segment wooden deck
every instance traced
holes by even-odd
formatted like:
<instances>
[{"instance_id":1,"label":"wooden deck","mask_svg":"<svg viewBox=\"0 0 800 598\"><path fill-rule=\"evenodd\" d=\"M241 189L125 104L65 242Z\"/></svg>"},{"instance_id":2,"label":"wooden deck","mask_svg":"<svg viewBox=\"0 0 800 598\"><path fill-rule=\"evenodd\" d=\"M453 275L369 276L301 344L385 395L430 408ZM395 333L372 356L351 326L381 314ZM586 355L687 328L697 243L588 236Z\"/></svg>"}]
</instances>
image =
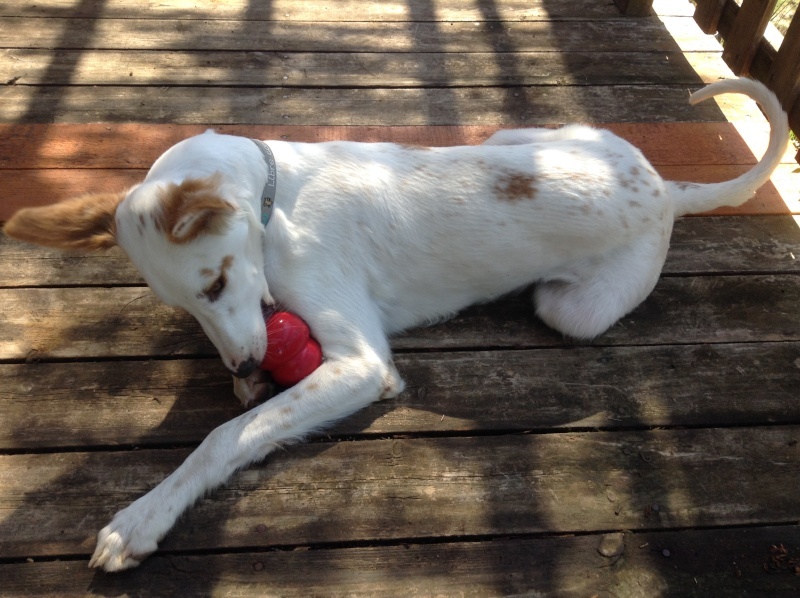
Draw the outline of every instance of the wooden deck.
<instances>
[{"instance_id":1,"label":"wooden deck","mask_svg":"<svg viewBox=\"0 0 800 598\"><path fill-rule=\"evenodd\" d=\"M796 596L800 588L800 230L800 178L791 150L772 182L742 209L678 221L663 277L647 302L592 344L568 341L536 321L526 294L469 310L438 327L414 330L394 340L397 364L409 387L399 398L376 404L302 445L288 447L235 477L183 517L156 554L135 570L112 576L86 568L96 532L112 515L166 477L212 428L240 413L228 376L199 327L188 315L159 304L120 252L74 257L0 240L0 596L501 596ZM0 221L20 206L51 202L87 190L115 189L139 180L154 158L175 141L210 126L263 138L396 140L424 144L477 143L499 127L581 121L605 125L639 145L664 176L713 182L745 171L765 147L767 126L753 105L733 97L689 108L686 93L727 74L715 39L700 34L683 0L656 0L657 18L621 18L610 0L454 0L226 2L98 0L8 0L0 10L0 164L5 188Z\"/></svg>"}]
</instances>

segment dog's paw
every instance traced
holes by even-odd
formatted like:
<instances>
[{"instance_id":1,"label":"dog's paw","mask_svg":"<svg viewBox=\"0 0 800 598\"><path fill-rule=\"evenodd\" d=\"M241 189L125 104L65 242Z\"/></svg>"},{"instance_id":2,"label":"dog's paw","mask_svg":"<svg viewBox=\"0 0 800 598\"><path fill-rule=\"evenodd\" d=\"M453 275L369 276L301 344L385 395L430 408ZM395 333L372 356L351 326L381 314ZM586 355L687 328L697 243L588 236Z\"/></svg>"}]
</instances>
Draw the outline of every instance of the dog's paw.
<instances>
[{"instance_id":1,"label":"dog's paw","mask_svg":"<svg viewBox=\"0 0 800 598\"><path fill-rule=\"evenodd\" d=\"M276 387L269 373L261 369L257 369L246 378L233 377L234 387L234 394L240 401L245 409L253 405L270 399L275 393Z\"/></svg>"},{"instance_id":2,"label":"dog's paw","mask_svg":"<svg viewBox=\"0 0 800 598\"><path fill-rule=\"evenodd\" d=\"M142 560L157 549L158 538L144 521L126 513L127 509L117 514L111 522L98 533L97 545L89 564L90 568L102 568L107 572L119 571L138 566Z\"/></svg>"}]
</instances>

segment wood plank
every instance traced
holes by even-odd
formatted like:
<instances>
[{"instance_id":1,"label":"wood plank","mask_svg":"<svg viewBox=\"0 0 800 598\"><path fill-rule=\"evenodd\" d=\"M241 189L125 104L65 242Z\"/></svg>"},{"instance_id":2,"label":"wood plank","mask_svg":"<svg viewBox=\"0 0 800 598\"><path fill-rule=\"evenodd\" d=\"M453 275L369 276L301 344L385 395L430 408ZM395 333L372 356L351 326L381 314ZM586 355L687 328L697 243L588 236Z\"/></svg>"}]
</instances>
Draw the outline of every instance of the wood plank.
<instances>
[{"instance_id":1,"label":"wood plank","mask_svg":"<svg viewBox=\"0 0 800 598\"><path fill-rule=\"evenodd\" d=\"M696 66L689 65L680 52L572 52L567 55L559 52L449 53L435 52L371 53L331 52L326 53L167 51L136 52L113 50L63 50L59 51L14 49L0 51L0 81L13 81L17 85L117 85L148 86L205 85L267 88L324 87L484 87L488 86L653 84L666 85L695 85L701 82L709 83L724 77L728 71L715 52L699 53L693 57ZM702 62L702 80L695 69Z\"/></svg>"},{"instance_id":2,"label":"wood plank","mask_svg":"<svg viewBox=\"0 0 800 598\"><path fill-rule=\"evenodd\" d=\"M4 266L0 271L0 287L51 286L120 286L136 285L144 286L145 282L125 254L118 247L107 251L86 254L72 253L20 243L10 239L4 235L0 235L0 261Z\"/></svg>"},{"instance_id":3,"label":"wood plank","mask_svg":"<svg viewBox=\"0 0 800 598\"><path fill-rule=\"evenodd\" d=\"M796 273L800 268L800 228L794 219L788 216L751 216L747 217L722 217L684 218L677 221L674 228L670 251L663 269L664 274L691 274ZM144 285L144 281L121 250L115 248L106 252L76 254L20 243L0 235L0 263L6 264L0 271L0 287L9 288L51 286L111 286Z\"/></svg>"},{"instance_id":4,"label":"wood plank","mask_svg":"<svg viewBox=\"0 0 800 598\"><path fill-rule=\"evenodd\" d=\"M726 118L714 102L688 106L686 87L621 85L592 87L557 86L497 88L365 89L260 89L251 91L221 87L35 87L11 85L0 87L0 121L20 123L151 122L185 124L242 124L371 125L443 125L462 124L514 126L576 122L721 122ZM735 121L753 113L737 96L725 95L718 99Z\"/></svg>"},{"instance_id":5,"label":"wood plank","mask_svg":"<svg viewBox=\"0 0 800 598\"><path fill-rule=\"evenodd\" d=\"M108 596L134 595L141 598L172 596L202 596L235 598L257 596L305 597L317 594L332 597L387 597L422 595L450 596L527 595L578 597L609 595L621 598L668 595L687 597L765 595L774 597L793 596L800 590L800 577L791 574L787 562L800 554L800 533L794 525L746 529L690 530L678 532L624 533L622 558L602 556L598 550L604 535L561 537L499 539L490 541L400 545L188 556L153 556L137 569L114 575L97 574L87 568L85 560L0 565L6 596L83 597L89 587L93 593ZM782 570L773 558L772 546L783 545L788 552ZM765 574L764 565L774 574Z\"/></svg>"},{"instance_id":6,"label":"wood plank","mask_svg":"<svg viewBox=\"0 0 800 598\"><path fill-rule=\"evenodd\" d=\"M690 345L603 348L594 347L517 351L399 354L394 362L407 383L407 390L394 400L377 402L321 434L352 437L367 435L546 430L627 429L655 427L793 424L800 421L800 404L791 400L800 382L800 343L762 343L754 344ZM0 365L0 422L0 451L15 451L127 445L137 447L197 444L213 429L243 412L233 395L230 376L217 359L101 363L55 363Z\"/></svg>"},{"instance_id":7,"label":"wood plank","mask_svg":"<svg viewBox=\"0 0 800 598\"><path fill-rule=\"evenodd\" d=\"M147 173L145 169L74 169L4 169L3 173L7 180L5 191L8 195L5 202L0 206L0 221L6 220L17 210L24 207L46 205L91 191L120 191L142 181ZM782 164L775 171L770 181L759 189L753 198L741 206L721 208L711 213L718 215L748 214L773 215L800 213L800 173L796 165ZM729 180L738 177L750 169L752 165L655 165L656 169L665 179L698 182L716 182Z\"/></svg>"},{"instance_id":8,"label":"wood plank","mask_svg":"<svg viewBox=\"0 0 800 598\"><path fill-rule=\"evenodd\" d=\"M785 216L770 217L709 217L680 219L675 224L669 253L663 270L664 274L727 274L753 272L797 272L800 267L800 227L793 217Z\"/></svg>"},{"instance_id":9,"label":"wood plank","mask_svg":"<svg viewBox=\"0 0 800 598\"><path fill-rule=\"evenodd\" d=\"M0 322L0 360L31 361L66 359L167 357L217 354L200 327L188 313L164 305L146 288L25 288L0 290L0 302L4 307L4 317ZM682 343L708 343L800 340L800 321L796 307L800 299L800 277L793 275L661 278L650 298L595 341L603 345ZM392 345L399 350L460 349L480 347L550 347L576 344L544 326L535 316L526 293L509 299L468 309L444 323L433 327L413 329L395 338Z\"/></svg>"},{"instance_id":10,"label":"wood plank","mask_svg":"<svg viewBox=\"0 0 800 598\"><path fill-rule=\"evenodd\" d=\"M255 5L245 0L231 0L202 8L193 0L153 0L137 3L135 10L127 0L84 0L76 6L71 0L39 0L34 4L19 0L10 0L2 4L1 16L53 17L72 17L95 18L99 15L108 18L173 18L178 20L203 18L214 19L268 20L276 19L310 21L351 21L355 15L364 21L418 20L471 21L488 19L497 20L527 20L534 19L620 17L613 5L599 4L592 0L481 0L468 4L455 0L408 0L402 3L377 3L366 0L342 0L320 6L299 0L281 0Z\"/></svg>"},{"instance_id":11,"label":"wood plank","mask_svg":"<svg viewBox=\"0 0 800 598\"><path fill-rule=\"evenodd\" d=\"M378 440L300 445L234 476L230 482L186 514L160 545L166 551L313 545L330 542L370 542L428 538L500 536L507 534L553 534L744 525L756 523L793 524L800 518L800 507L790 489L800 473L797 450L800 430L789 426L692 430L669 430ZM188 450L142 450L131 452L0 455L0 504L5 515L0 525L0 551L6 559L64 554L87 555L93 548L95 533L113 513L154 486L187 456ZM658 511L646 508L657 503Z\"/></svg>"},{"instance_id":12,"label":"wood plank","mask_svg":"<svg viewBox=\"0 0 800 598\"><path fill-rule=\"evenodd\" d=\"M615 3L624 15L634 17L644 17L652 14L653 0L615 0Z\"/></svg>"},{"instance_id":13,"label":"wood plank","mask_svg":"<svg viewBox=\"0 0 800 598\"><path fill-rule=\"evenodd\" d=\"M21 170L90 169L109 169L108 176L114 176L114 170L126 169L147 170L163 151L183 139L206 131L210 125L122 123L62 124L0 124L0 168ZM608 123L601 125L638 147L654 165L753 165L766 149L769 136L769 124L763 118L758 121L726 122L674 122ZM219 133L302 142L320 142L336 140L371 142L394 142L426 146L473 145L482 143L500 127L489 125L425 126L318 126L288 125L219 125L214 127ZM782 161L787 164L794 164L794 148L787 148Z\"/></svg>"},{"instance_id":14,"label":"wood plank","mask_svg":"<svg viewBox=\"0 0 800 598\"><path fill-rule=\"evenodd\" d=\"M577 27L574 21L557 20L496 22L483 18L461 22L456 21L366 22L350 18L343 22L312 22L237 20L195 20L138 18L69 18L0 17L0 48L60 50L153 50L297 52L457 52L461 53L553 51L566 52L641 52L643 41L650 52L709 52L721 55L721 48L715 39L699 35L692 19L668 17L632 21L619 18L599 21L583 20ZM17 52L8 52L14 58Z\"/></svg>"}]
</instances>

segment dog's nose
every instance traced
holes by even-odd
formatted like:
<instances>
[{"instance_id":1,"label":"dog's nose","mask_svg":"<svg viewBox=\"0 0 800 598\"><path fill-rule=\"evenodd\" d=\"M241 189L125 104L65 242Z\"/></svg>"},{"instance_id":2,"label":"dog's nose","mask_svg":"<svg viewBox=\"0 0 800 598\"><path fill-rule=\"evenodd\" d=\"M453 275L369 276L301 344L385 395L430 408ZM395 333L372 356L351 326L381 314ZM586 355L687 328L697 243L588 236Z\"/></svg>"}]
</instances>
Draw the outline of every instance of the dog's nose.
<instances>
[{"instance_id":1,"label":"dog's nose","mask_svg":"<svg viewBox=\"0 0 800 598\"><path fill-rule=\"evenodd\" d=\"M246 361L242 362L238 367L233 373L235 377L242 378L246 378L255 371L259 364L258 360L251 358Z\"/></svg>"}]
</instances>

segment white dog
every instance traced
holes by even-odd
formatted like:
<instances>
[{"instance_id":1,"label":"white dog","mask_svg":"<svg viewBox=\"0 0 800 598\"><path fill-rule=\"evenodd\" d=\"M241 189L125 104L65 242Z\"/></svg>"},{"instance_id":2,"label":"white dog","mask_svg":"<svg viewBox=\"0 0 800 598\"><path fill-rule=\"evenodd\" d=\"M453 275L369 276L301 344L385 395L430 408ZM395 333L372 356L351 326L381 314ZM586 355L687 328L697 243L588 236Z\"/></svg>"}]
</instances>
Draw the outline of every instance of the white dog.
<instances>
[{"instance_id":1,"label":"white dog","mask_svg":"<svg viewBox=\"0 0 800 598\"><path fill-rule=\"evenodd\" d=\"M237 379L237 394L246 405L264 390L258 366L268 346L261 308L279 303L304 318L324 350L324 363L301 383L214 430L184 463L154 489L118 513L100 533L90 565L112 571L133 567L154 550L185 508L244 466L264 458L277 444L299 438L382 397L394 397L404 386L392 362L388 336L404 329L441 320L470 304L489 301L534 282L536 313L551 327L575 338L595 338L645 299L658 281L676 216L744 202L771 176L788 144L788 121L776 97L762 85L744 78L715 82L692 96L693 103L728 91L747 95L761 103L772 126L769 148L759 165L733 181L704 185L664 182L638 150L609 132L580 126L502 131L475 147L423 148L391 144L262 142L210 132L179 142L156 161L143 182L125 193L86 196L47 207L20 210L5 226L7 235L38 244L93 250L120 244L159 298L194 314Z\"/></svg>"}]
</instances>

